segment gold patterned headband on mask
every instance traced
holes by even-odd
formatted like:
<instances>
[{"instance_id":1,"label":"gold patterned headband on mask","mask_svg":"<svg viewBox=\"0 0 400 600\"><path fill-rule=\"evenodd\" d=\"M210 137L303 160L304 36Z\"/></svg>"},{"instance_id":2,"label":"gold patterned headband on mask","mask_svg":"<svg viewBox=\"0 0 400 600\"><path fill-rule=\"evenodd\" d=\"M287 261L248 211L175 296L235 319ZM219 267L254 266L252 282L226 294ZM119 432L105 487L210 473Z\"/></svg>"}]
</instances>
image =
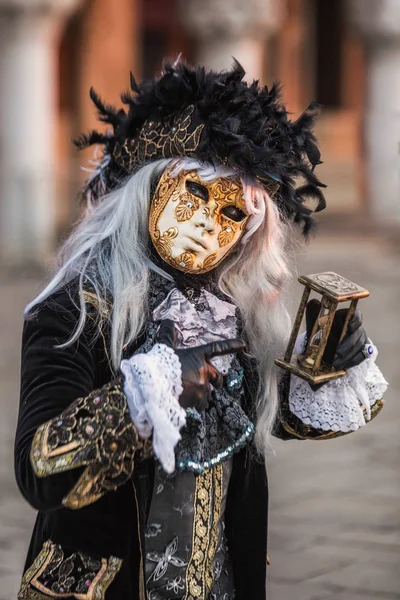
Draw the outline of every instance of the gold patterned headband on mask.
<instances>
[{"instance_id":1,"label":"gold patterned headband on mask","mask_svg":"<svg viewBox=\"0 0 400 600\"><path fill-rule=\"evenodd\" d=\"M171 169L166 169L160 179L152 201L149 222L149 232L154 246L160 256L166 263L183 272L198 274L208 272L221 263L239 242L244 233L249 216L244 199L242 183L239 178L219 178L212 182L203 182L196 171L182 171L176 176L172 176Z\"/></svg>"}]
</instances>

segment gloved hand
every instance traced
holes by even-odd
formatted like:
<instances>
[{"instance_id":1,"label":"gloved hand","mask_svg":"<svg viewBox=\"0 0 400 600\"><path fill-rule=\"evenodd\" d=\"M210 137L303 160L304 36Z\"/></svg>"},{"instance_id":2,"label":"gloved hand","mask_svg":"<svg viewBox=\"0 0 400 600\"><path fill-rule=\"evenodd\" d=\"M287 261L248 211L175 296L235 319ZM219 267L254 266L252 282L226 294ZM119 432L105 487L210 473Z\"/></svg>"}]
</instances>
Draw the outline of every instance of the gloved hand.
<instances>
[{"instance_id":1,"label":"gloved hand","mask_svg":"<svg viewBox=\"0 0 400 600\"><path fill-rule=\"evenodd\" d=\"M176 349L176 331L175 326L172 320L166 319L161 322L157 338L157 342L172 347L179 358L182 369L182 381L183 391L179 399L180 405L185 409L191 407L200 412L205 410L208 405L208 395L211 383L216 389L222 387L223 381L223 375L208 361L214 357L234 353L245 349L245 344L239 339L217 341L207 344L191 348L183 349Z\"/></svg>"},{"instance_id":2,"label":"gloved hand","mask_svg":"<svg viewBox=\"0 0 400 600\"><path fill-rule=\"evenodd\" d=\"M335 314L331 330L323 357L323 362L328 365L332 365L337 370L347 369L358 365L365 360L363 349L368 342L368 337L362 325L362 313L357 309L350 321L344 338L339 345L339 340L347 314L347 309L339 309ZM306 309L306 321L307 339L311 335L312 329L316 319L319 314L321 304L316 298L308 302Z\"/></svg>"}]
</instances>

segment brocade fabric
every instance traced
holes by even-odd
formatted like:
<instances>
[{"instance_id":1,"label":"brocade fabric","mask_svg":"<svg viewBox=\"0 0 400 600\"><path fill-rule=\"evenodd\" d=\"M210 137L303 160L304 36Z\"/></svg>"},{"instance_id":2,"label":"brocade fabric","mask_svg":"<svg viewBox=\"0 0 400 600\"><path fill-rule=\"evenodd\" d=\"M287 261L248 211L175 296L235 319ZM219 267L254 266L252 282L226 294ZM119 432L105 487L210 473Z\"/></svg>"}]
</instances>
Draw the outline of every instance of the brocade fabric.
<instances>
[{"instance_id":1,"label":"brocade fabric","mask_svg":"<svg viewBox=\"0 0 400 600\"><path fill-rule=\"evenodd\" d=\"M185 427L181 429L181 439L175 447L176 467L179 471L190 470L201 473L222 461L228 460L231 456L251 441L254 431L254 426L242 407L244 369L237 354L213 359L213 363L224 375L224 386L220 389L212 389L209 398L209 407L203 412L188 411ZM236 308L225 299L217 296L214 289L209 291L205 289L195 290L190 288L183 291L175 287L174 282L153 272L151 291L152 321L148 324L146 339L142 346L138 349L138 353L151 351L157 340L157 326L162 319L172 319L177 327L177 348L188 348L217 340L237 337L238 331Z\"/></svg>"}]
</instances>

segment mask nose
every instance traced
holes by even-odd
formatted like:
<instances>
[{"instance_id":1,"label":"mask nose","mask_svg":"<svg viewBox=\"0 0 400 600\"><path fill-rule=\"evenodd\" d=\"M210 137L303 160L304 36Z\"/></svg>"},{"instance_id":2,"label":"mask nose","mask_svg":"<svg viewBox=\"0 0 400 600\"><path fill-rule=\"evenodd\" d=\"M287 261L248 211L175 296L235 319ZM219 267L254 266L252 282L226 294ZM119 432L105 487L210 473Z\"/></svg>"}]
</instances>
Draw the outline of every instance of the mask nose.
<instances>
[{"instance_id":1,"label":"mask nose","mask_svg":"<svg viewBox=\"0 0 400 600\"><path fill-rule=\"evenodd\" d=\"M199 213L196 218L195 223L196 227L201 228L209 233L213 232L215 228L215 219L212 215L210 210L207 208L203 208Z\"/></svg>"}]
</instances>

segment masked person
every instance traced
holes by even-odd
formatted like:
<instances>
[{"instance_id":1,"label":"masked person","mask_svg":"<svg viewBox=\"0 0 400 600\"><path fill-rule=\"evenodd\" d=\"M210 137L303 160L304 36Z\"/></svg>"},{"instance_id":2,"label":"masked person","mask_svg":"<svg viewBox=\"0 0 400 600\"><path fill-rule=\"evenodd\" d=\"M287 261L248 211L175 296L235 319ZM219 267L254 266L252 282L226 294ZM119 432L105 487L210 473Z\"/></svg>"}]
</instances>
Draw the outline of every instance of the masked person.
<instances>
[{"instance_id":1,"label":"masked person","mask_svg":"<svg viewBox=\"0 0 400 600\"><path fill-rule=\"evenodd\" d=\"M330 359L348 370L346 377L313 390L301 379L280 380L273 359L282 355L290 332L290 321L285 305L285 290L291 275L290 242L299 227L306 235L312 224L310 198L318 211L326 205L314 169L320 157L311 128L318 110L315 103L294 123L279 100L279 91L244 82L244 71L236 62L231 72L213 73L178 62L165 67L161 77L138 86L132 76L132 93L121 96L129 109L116 111L90 92L103 120L113 128L103 135L94 131L78 140L79 147L103 144L103 158L86 185L87 211L63 247L59 270L44 291L27 307L23 338L21 400L16 443L16 476L24 497L39 511L18 599L72 598L93 600L180 599L265 599L268 491L264 459L272 434L287 438L327 438L357 429L378 412L387 385L375 364L376 350L366 336L357 312L342 343L332 333L328 347ZM309 334L320 307L308 305ZM300 187L294 186L299 176L306 182Z\"/></svg>"}]
</instances>

